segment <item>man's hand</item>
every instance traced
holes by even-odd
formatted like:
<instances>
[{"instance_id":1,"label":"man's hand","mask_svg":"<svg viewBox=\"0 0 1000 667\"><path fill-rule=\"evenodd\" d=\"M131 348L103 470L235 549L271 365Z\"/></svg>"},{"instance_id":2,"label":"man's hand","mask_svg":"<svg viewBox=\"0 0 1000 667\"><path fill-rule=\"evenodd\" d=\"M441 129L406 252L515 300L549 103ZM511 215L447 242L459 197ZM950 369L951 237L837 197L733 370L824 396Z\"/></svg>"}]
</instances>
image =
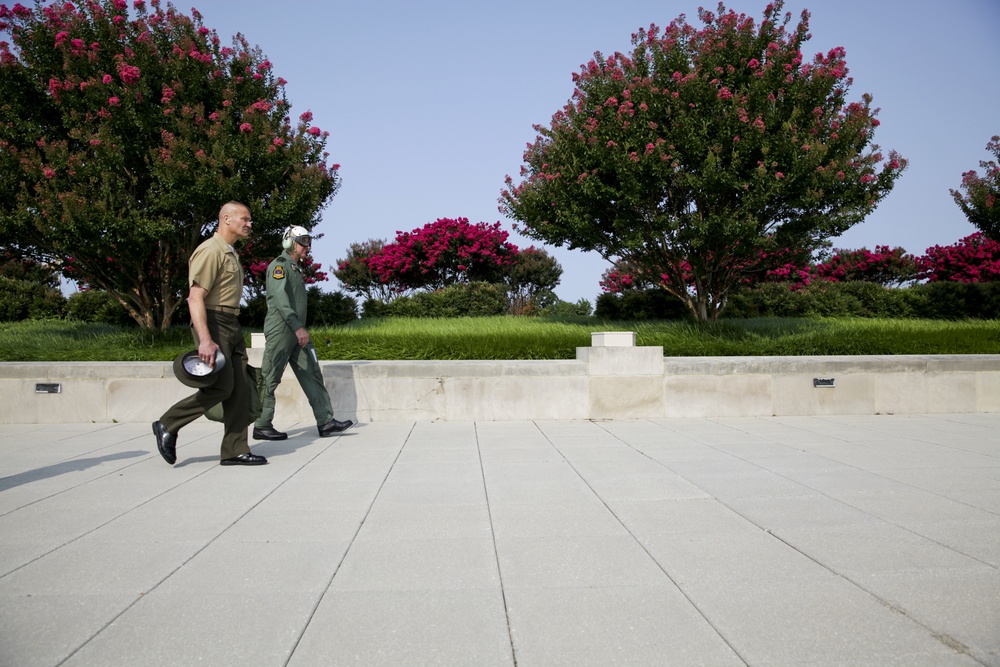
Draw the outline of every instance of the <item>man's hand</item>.
<instances>
[{"instance_id":1,"label":"man's hand","mask_svg":"<svg viewBox=\"0 0 1000 667\"><path fill-rule=\"evenodd\" d=\"M309 334L304 327L301 327L295 331L296 338L300 347L305 347L309 343L311 339Z\"/></svg>"},{"instance_id":2,"label":"man's hand","mask_svg":"<svg viewBox=\"0 0 1000 667\"><path fill-rule=\"evenodd\" d=\"M192 326L199 343L198 347L199 359L214 369L216 353L220 348L211 337L207 325L207 312L204 300L208 290L194 283L190 288L188 299L189 310Z\"/></svg>"},{"instance_id":3,"label":"man's hand","mask_svg":"<svg viewBox=\"0 0 1000 667\"><path fill-rule=\"evenodd\" d=\"M221 348L210 338L206 340L200 342L198 349L199 359L214 369L217 351Z\"/></svg>"}]
</instances>

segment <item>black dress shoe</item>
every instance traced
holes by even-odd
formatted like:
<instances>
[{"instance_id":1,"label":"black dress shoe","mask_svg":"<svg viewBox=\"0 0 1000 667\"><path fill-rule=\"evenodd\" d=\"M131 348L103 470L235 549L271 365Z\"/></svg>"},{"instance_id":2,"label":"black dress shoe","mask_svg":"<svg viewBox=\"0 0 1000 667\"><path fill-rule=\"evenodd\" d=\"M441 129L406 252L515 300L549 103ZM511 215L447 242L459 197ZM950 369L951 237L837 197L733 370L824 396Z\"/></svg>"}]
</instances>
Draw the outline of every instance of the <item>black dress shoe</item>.
<instances>
[{"instance_id":1,"label":"black dress shoe","mask_svg":"<svg viewBox=\"0 0 1000 667\"><path fill-rule=\"evenodd\" d=\"M176 461L176 434L170 433L159 420L152 423L152 430L156 438L158 451L168 464L173 465Z\"/></svg>"},{"instance_id":2,"label":"black dress shoe","mask_svg":"<svg viewBox=\"0 0 1000 667\"><path fill-rule=\"evenodd\" d=\"M263 427L255 427L253 429L253 438L256 440L262 440L277 441L287 439L287 433L278 431L271 426Z\"/></svg>"},{"instance_id":3,"label":"black dress shoe","mask_svg":"<svg viewBox=\"0 0 1000 667\"><path fill-rule=\"evenodd\" d=\"M241 465L263 465L268 463L267 459L262 456L250 453L246 453L235 457L225 459L220 461L220 464L224 466Z\"/></svg>"},{"instance_id":4,"label":"black dress shoe","mask_svg":"<svg viewBox=\"0 0 1000 667\"><path fill-rule=\"evenodd\" d=\"M321 437L328 437L345 430L354 424L351 420L339 421L335 419L331 419L330 421L318 427L318 432Z\"/></svg>"}]
</instances>

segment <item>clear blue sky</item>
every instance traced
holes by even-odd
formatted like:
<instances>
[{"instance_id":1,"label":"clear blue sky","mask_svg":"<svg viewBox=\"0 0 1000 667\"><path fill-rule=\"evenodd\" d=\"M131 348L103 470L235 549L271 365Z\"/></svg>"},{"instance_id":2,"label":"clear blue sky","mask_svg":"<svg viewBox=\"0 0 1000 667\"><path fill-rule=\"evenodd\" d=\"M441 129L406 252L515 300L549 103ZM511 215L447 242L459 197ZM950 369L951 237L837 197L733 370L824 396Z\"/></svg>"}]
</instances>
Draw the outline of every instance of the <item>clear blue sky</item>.
<instances>
[{"instance_id":1,"label":"clear blue sky","mask_svg":"<svg viewBox=\"0 0 1000 667\"><path fill-rule=\"evenodd\" d=\"M441 217L467 217L473 222L500 222L510 232L513 224L498 213L497 200L507 174L517 177L524 146L535 137L532 124L547 124L573 93L571 75L596 52L629 51L631 33L654 22L663 27L683 12L696 26L699 3L714 11L718 3L693 0L353 0L242 0L193 0L207 27L217 29L224 43L240 31L273 62L275 74L286 79L293 116L311 109L315 125L330 132L331 161L341 164L342 188L325 210L313 254L326 267L345 256L349 244L373 238L389 239ZM806 59L837 46L844 46L853 83L849 100L871 92L882 123L874 138L884 151L897 149L911 165L873 215L835 241L836 248L899 246L916 255L937 244L950 244L975 231L952 200L948 188L958 188L963 173L989 157L984 145L1000 128L1000 0L799 0L785 3L795 25L803 8L811 10L810 39L803 52ZM565 269L557 294L564 300L595 299L607 262L595 254L547 247ZM726 6L759 20L766 1L739 0ZM522 246L542 244L512 234L512 242ZM323 289L336 289L334 278Z\"/></svg>"}]
</instances>

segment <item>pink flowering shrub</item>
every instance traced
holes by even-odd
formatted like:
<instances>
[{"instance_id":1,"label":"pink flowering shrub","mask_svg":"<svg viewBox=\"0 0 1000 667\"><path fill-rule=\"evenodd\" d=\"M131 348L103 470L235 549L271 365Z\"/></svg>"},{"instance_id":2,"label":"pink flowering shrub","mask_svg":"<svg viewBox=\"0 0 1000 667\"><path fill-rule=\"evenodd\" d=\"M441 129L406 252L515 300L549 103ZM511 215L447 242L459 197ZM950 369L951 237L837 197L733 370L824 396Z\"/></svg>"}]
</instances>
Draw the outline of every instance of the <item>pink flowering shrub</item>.
<instances>
[{"instance_id":1,"label":"pink flowering shrub","mask_svg":"<svg viewBox=\"0 0 1000 667\"><path fill-rule=\"evenodd\" d=\"M925 256L921 258L922 270L919 276L929 282L950 281L968 283L994 282L1000 280L1000 242L988 238L981 232L976 232L949 246L936 245L927 249Z\"/></svg>"},{"instance_id":2,"label":"pink flowering shrub","mask_svg":"<svg viewBox=\"0 0 1000 667\"><path fill-rule=\"evenodd\" d=\"M864 247L857 250L836 250L830 259L813 267L812 275L817 279L832 282L842 282L859 281L870 282L886 286L898 286L916 279L920 271L920 259L908 254L902 247L891 248L882 244L871 251Z\"/></svg>"},{"instance_id":3,"label":"pink flowering shrub","mask_svg":"<svg viewBox=\"0 0 1000 667\"><path fill-rule=\"evenodd\" d=\"M502 279L504 269L513 262L518 249L507 241L508 233L500 228L500 223L489 224L483 222L472 224L465 218L442 218L409 232L398 232L395 241L384 245L380 251L367 259L369 270L382 284L394 286L399 292L421 288L438 289L449 285L476 281L495 282Z\"/></svg>"}]
</instances>

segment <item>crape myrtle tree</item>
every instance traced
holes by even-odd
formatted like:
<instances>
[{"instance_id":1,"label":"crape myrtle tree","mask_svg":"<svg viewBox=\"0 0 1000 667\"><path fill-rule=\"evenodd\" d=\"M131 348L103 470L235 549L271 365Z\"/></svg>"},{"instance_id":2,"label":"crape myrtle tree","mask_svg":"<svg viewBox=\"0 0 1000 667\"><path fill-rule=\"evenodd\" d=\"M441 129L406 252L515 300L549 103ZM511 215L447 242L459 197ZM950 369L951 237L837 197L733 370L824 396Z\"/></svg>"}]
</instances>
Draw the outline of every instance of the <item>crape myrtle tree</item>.
<instances>
[{"instance_id":1,"label":"crape myrtle tree","mask_svg":"<svg viewBox=\"0 0 1000 667\"><path fill-rule=\"evenodd\" d=\"M596 251L610 261L623 261L655 277L657 285L684 301L697 321L715 321L745 270L761 270L754 260L762 244L773 243L797 250L810 250L863 220L890 190L906 163L895 152L884 157L872 140L878 122L868 94L857 102L847 102L849 79L844 49L838 47L805 63L801 49L809 37L807 11L793 31L787 28L791 14L781 15L782 1L767 5L760 24L719 4L717 13L699 9L701 30L687 23L683 14L662 31L654 25L633 35L633 52L604 57L599 53L574 76L575 89L569 103L554 115L548 127L535 126L539 137L527 147L518 185L509 177L500 198L500 210L523 225L525 235L554 244Z\"/></svg>"},{"instance_id":2,"label":"crape myrtle tree","mask_svg":"<svg viewBox=\"0 0 1000 667\"><path fill-rule=\"evenodd\" d=\"M556 259L543 249L532 246L518 250L513 263L507 268L505 280L510 298L510 310L512 314L528 314L537 310L540 305L539 301L541 297L552 293L561 280L563 269Z\"/></svg>"},{"instance_id":3,"label":"crape myrtle tree","mask_svg":"<svg viewBox=\"0 0 1000 667\"><path fill-rule=\"evenodd\" d=\"M959 191L950 190L952 196L970 222L986 236L994 241L1000 241L1000 166L995 161L980 161L980 167L985 171L981 177L974 169L962 174L962 183ZM1000 162L1000 136L993 136L986 147Z\"/></svg>"},{"instance_id":4,"label":"crape myrtle tree","mask_svg":"<svg viewBox=\"0 0 1000 667\"><path fill-rule=\"evenodd\" d=\"M387 241L383 239L370 239L364 242L350 244L346 258L338 260L333 274L340 282L346 291L369 300L388 302L397 292L393 285L384 283L376 277L369 266L369 259L374 256L380 254Z\"/></svg>"},{"instance_id":5,"label":"crape myrtle tree","mask_svg":"<svg viewBox=\"0 0 1000 667\"><path fill-rule=\"evenodd\" d=\"M291 223L311 228L318 222L320 210L338 188L337 165L327 166L326 133L312 125L309 111L292 121L282 79L273 75L271 63L239 34L225 47L194 9L189 16L159 2L108 1L0 6L0 246L55 266L82 285L105 290L116 297L143 329L166 328L187 290L187 260L199 243L213 232L219 207L229 199L248 204L254 219L253 235L241 252L245 264L272 257L280 249L281 229Z\"/></svg>"},{"instance_id":6,"label":"crape myrtle tree","mask_svg":"<svg viewBox=\"0 0 1000 667\"><path fill-rule=\"evenodd\" d=\"M367 258L368 268L380 283L392 286L396 294L419 289L434 290L460 283L481 282L502 282L507 268L513 264L519 248L507 241L508 232L500 228L500 223L470 223L466 217L453 219L441 218L409 232L398 232L395 240L382 246L377 253Z\"/></svg>"},{"instance_id":7,"label":"crape myrtle tree","mask_svg":"<svg viewBox=\"0 0 1000 667\"><path fill-rule=\"evenodd\" d=\"M470 223L467 218L442 218L408 232L399 232L392 243L376 239L350 245L346 258L338 260L334 274L349 293L383 302L421 290L435 290L458 284L477 282L503 283L507 287L513 313L528 312L533 301L546 292L550 292L558 285L563 269L545 250L532 247L520 249L507 241L509 234L500 228L500 223Z\"/></svg>"}]
</instances>

